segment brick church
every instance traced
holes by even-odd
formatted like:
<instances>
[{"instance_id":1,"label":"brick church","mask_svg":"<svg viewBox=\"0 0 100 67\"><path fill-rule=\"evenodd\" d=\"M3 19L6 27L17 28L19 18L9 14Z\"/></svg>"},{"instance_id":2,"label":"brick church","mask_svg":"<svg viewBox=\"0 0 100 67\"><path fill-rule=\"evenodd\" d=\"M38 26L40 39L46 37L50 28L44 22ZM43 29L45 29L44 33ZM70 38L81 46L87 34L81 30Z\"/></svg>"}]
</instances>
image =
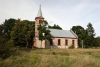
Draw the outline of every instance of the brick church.
<instances>
[{"instance_id":1,"label":"brick church","mask_svg":"<svg viewBox=\"0 0 100 67\"><path fill-rule=\"evenodd\" d=\"M50 41L44 40L43 40L41 45L41 42L38 37L39 36L38 33L38 27L40 19L42 22L44 19L44 17L42 15L41 7L40 5L39 10L37 16L36 18L35 16L35 36L33 40L33 47L42 48L67 48L72 45L75 47L73 48L78 48L78 36L71 30L64 30L52 29L48 29L52 32L50 32L51 36L51 40Z\"/></svg>"}]
</instances>

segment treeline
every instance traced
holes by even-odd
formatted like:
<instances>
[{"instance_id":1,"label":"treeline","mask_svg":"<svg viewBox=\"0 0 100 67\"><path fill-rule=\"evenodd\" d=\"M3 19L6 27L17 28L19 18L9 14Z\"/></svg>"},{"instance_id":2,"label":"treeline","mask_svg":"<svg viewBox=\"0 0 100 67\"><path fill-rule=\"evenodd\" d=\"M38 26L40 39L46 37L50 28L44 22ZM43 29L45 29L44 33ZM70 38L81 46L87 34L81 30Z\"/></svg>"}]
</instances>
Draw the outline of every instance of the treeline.
<instances>
[{"instance_id":1,"label":"treeline","mask_svg":"<svg viewBox=\"0 0 100 67\"><path fill-rule=\"evenodd\" d=\"M0 26L0 57L6 58L6 57L10 56L11 50L17 46L21 47L25 47L28 48L26 47L32 48L32 45L35 32L35 21L23 20L10 18L10 19L5 20L2 25L1 23ZM53 25L55 26L48 26L49 28L58 29L63 29L61 27L55 24ZM47 22L46 20L45 22Z\"/></svg>"},{"instance_id":2,"label":"treeline","mask_svg":"<svg viewBox=\"0 0 100 67\"><path fill-rule=\"evenodd\" d=\"M32 48L32 45L35 32L35 21L23 20L10 18L10 19L5 20L1 25L0 23L0 57L5 58L10 56L12 54L10 54L15 47L17 46L21 47L25 47L28 48L26 47ZM82 47L82 43L84 48L100 47L100 37L95 37L95 31L91 23L90 22L87 26L87 28L85 29L81 26L73 26L72 29L78 36L78 43L80 49ZM51 37L50 36L49 31L45 31L46 29L45 27L43 28L40 26L39 37L39 38L42 42L43 38L44 40L45 38L42 37L42 34L44 32L45 32L45 36L46 38L47 39ZM52 26L48 25L48 22L46 21L45 20L46 24L47 22L48 28L55 29L63 29L58 25L54 24L54 26ZM42 33L41 33L40 32L42 31ZM46 35L47 33L47 37Z\"/></svg>"},{"instance_id":3,"label":"treeline","mask_svg":"<svg viewBox=\"0 0 100 67\"><path fill-rule=\"evenodd\" d=\"M13 19L8 19L7 21L6 19L4 23L0 25L0 37L4 39L6 41L2 43L5 43L9 41L12 42L13 45L16 46L26 46L31 44L28 42L31 42L34 34L34 25L35 27L34 21L23 20L17 19L19 20Z\"/></svg>"},{"instance_id":4,"label":"treeline","mask_svg":"<svg viewBox=\"0 0 100 67\"><path fill-rule=\"evenodd\" d=\"M100 37L95 37L96 34L92 24L89 22L86 29L85 29L81 26L73 26L72 29L78 36L78 42L79 48L95 48L100 47Z\"/></svg>"},{"instance_id":5,"label":"treeline","mask_svg":"<svg viewBox=\"0 0 100 67\"><path fill-rule=\"evenodd\" d=\"M32 42L34 34L35 25L34 21L23 20L17 19L18 20L14 19L11 18L7 20L6 19L4 23L0 25L0 57L5 58L9 56L10 56L11 51L13 50L15 46L26 47L32 47Z\"/></svg>"},{"instance_id":6,"label":"treeline","mask_svg":"<svg viewBox=\"0 0 100 67\"><path fill-rule=\"evenodd\" d=\"M10 19L4 21L3 24L0 24L0 47L4 44L6 44L16 46L27 47L25 48L30 47L31 49L32 45L35 31L35 21L23 20L18 19L14 19L10 18ZM81 26L73 26L72 29L78 36L78 44L80 49L82 47L82 43L84 48L100 47L100 37L95 37L96 33L95 35L95 31L91 23L88 23L87 28L85 29ZM48 26L48 28L55 29L63 29L58 25L54 24L53 26L48 25L48 23L49 22L45 21Z\"/></svg>"}]
</instances>

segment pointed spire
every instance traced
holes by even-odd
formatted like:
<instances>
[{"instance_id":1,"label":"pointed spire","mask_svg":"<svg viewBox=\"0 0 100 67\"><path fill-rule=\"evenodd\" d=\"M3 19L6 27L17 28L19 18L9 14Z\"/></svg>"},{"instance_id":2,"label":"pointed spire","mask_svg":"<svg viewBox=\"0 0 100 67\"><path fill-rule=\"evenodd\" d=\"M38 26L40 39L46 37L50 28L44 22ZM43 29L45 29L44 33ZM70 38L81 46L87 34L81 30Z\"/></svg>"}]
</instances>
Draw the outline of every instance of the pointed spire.
<instances>
[{"instance_id":1,"label":"pointed spire","mask_svg":"<svg viewBox=\"0 0 100 67\"><path fill-rule=\"evenodd\" d=\"M37 17L44 17L42 15L41 6L41 4L38 11Z\"/></svg>"}]
</instances>

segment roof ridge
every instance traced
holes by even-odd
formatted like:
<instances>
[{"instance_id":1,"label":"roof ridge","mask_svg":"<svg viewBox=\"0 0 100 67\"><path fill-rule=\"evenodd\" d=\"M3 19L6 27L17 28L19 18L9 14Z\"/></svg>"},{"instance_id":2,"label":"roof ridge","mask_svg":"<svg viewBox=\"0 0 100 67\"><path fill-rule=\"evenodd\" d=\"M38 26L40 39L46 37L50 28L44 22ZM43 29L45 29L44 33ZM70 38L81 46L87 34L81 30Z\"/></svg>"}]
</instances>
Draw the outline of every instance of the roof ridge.
<instances>
[{"instance_id":1,"label":"roof ridge","mask_svg":"<svg viewBox=\"0 0 100 67\"><path fill-rule=\"evenodd\" d=\"M70 31L77 39L78 37L71 29Z\"/></svg>"},{"instance_id":2,"label":"roof ridge","mask_svg":"<svg viewBox=\"0 0 100 67\"><path fill-rule=\"evenodd\" d=\"M51 29L53 30L60 30L62 29ZM63 31L69 31L71 30L61 30ZM50 29L52 28L48 28Z\"/></svg>"}]
</instances>

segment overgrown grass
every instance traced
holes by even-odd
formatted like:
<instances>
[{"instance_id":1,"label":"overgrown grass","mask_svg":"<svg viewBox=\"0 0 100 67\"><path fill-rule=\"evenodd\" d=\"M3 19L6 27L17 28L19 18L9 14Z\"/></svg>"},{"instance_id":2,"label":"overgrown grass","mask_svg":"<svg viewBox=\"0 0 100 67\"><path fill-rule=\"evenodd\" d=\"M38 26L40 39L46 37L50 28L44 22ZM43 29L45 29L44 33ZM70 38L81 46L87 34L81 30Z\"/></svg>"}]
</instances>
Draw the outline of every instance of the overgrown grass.
<instances>
[{"instance_id":1,"label":"overgrown grass","mask_svg":"<svg viewBox=\"0 0 100 67\"><path fill-rule=\"evenodd\" d=\"M18 49L16 53L15 55L15 53L11 56L8 58L4 60L0 59L0 67L100 67L100 49L35 49L33 48L32 50L28 49L20 49L20 50Z\"/></svg>"}]
</instances>

